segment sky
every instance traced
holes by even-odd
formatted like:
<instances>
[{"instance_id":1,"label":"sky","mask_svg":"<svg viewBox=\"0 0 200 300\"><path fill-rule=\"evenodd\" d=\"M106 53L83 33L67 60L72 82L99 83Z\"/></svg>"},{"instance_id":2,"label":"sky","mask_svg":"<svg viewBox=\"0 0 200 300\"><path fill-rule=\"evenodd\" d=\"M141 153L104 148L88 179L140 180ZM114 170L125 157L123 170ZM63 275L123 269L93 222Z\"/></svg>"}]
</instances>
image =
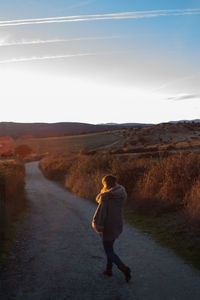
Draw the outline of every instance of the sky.
<instances>
[{"instance_id":1,"label":"sky","mask_svg":"<svg viewBox=\"0 0 200 300\"><path fill-rule=\"evenodd\" d=\"M200 0L170 0L166 1L150 0L11 0L0 1L0 122L79 122L98 124L103 123L157 123L180 120L200 119Z\"/></svg>"}]
</instances>

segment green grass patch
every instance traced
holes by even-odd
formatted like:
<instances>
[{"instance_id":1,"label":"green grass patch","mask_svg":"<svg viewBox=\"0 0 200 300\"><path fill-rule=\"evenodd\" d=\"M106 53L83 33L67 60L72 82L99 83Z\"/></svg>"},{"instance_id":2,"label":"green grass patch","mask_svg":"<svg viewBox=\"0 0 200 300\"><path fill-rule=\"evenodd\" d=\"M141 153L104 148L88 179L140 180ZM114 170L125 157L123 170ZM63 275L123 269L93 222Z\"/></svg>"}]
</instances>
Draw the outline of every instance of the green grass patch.
<instances>
[{"instance_id":1,"label":"green grass patch","mask_svg":"<svg viewBox=\"0 0 200 300\"><path fill-rule=\"evenodd\" d=\"M191 265L196 268L200 270L200 238L197 236L191 235L184 230L179 228L179 226L176 226L177 213L167 213L160 216L149 216L138 214L133 210L126 208L124 211L124 217L127 223L133 226L152 237L156 241L162 246L166 247L170 249L184 260L184 262ZM170 223L174 223L174 226L169 226Z\"/></svg>"}]
</instances>

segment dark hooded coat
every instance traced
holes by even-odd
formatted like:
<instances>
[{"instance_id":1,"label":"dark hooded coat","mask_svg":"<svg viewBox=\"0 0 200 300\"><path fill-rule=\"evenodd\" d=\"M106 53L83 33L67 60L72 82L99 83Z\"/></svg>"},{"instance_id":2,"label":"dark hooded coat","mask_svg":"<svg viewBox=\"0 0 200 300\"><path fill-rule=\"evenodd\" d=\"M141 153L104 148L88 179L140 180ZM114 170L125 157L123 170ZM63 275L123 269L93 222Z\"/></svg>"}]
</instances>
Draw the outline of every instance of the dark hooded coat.
<instances>
[{"instance_id":1,"label":"dark hooded coat","mask_svg":"<svg viewBox=\"0 0 200 300\"><path fill-rule=\"evenodd\" d=\"M102 236L103 240L113 240L117 238L121 233L123 229L122 208L126 200L127 196L124 186L118 185L104 192L97 195L96 200L98 202L98 206L95 213L93 218L92 225L93 229Z\"/></svg>"}]
</instances>

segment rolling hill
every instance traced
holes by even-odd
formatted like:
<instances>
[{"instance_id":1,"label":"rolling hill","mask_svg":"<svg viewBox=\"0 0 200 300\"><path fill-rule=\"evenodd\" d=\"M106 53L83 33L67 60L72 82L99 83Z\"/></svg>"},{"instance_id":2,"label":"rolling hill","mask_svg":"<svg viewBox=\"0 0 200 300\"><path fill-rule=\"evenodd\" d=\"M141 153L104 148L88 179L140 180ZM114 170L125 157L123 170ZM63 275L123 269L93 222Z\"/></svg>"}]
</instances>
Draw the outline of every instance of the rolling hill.
<instances>
[{"instance_id":1,"label":"rolling hill","mask_svg":"<svg viewBox=\"0 0 200 300\"><path fill-rule=\"evenodd\" d=\"M0 137L5 136L9 136L13 138L17 138L25 136L33 137L37 138L44 137L50 137L81 134L85 133L89 133L100 132L110 130L114 130L122 128L127 128L135 126L146 126L146 124L131 123L125 124L101 124L97 125L84 123L71 122L51 123L26 123L4 122L0 122Z\"/></svg>"}]
</instances>

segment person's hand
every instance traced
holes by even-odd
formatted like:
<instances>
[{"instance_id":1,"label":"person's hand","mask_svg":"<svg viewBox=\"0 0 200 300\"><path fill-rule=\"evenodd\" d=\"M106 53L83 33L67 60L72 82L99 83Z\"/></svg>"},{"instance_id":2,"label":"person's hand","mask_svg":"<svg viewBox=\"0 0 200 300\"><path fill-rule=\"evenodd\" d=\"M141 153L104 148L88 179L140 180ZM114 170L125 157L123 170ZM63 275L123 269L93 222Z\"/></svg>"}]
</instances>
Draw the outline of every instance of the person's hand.
<instances>
[{"instance_id":1,"label":"person's hand","mask_svg":"<svg viewBox=\"0 0 200 300\"><path fill-rule=\"evenodd\" d=\"M104 186L101 190L101 193L104 193L106 189L105 188Z\"/></svg>"}]
</instances>

